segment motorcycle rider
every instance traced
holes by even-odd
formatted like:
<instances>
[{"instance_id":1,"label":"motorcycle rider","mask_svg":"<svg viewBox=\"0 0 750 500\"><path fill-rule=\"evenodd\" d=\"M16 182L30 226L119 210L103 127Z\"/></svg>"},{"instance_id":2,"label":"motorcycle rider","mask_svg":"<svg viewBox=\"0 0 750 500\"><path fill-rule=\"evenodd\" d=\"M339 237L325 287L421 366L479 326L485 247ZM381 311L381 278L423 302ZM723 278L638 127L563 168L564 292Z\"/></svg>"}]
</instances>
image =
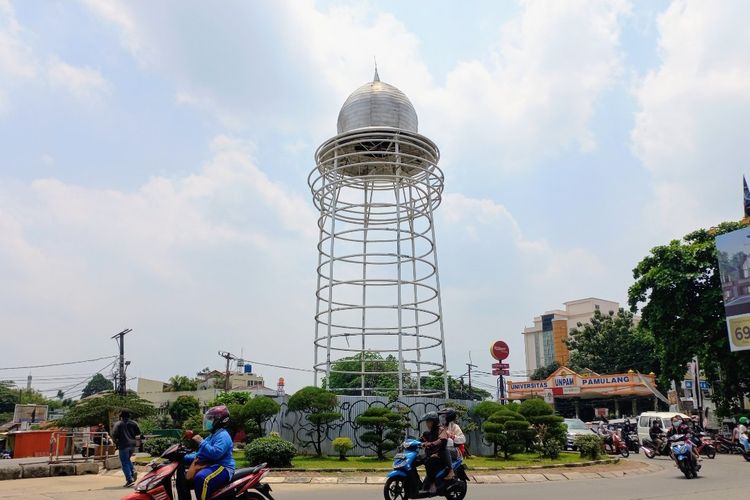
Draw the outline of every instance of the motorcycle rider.
<instances>
[{"instance_id":1,"label":"motorcycle rider","mask_svg":"<svg viewBox=\"0 0 750 500\"><path fill-rule=\"evenodd\" d=\"M738 425L734 427L733 434L733 441L739 444L744 435L746 440L748 417L743 416L738 419Z\"/></svg>"},{"instance_id":2,"label":"motorcycle rider","mask_svg":"<svg viewBox=\"0 0 750 500\"><path fill-rule=\"evenodd\" d=\"M676 415L671 418L671 428L667 432L667 439L677 435L688 435L692 433L690 427L685 423L680 415ZM694 443L691 438L691 444L690 449L700 469L700 456ZM670 457L674 458L674 457L670 449Z\"/></svg>"},{"instance_id":3,"label":"motorcycle rider","mask_svg":"<svg viewBox=\"0 0 750 500\"><path fill-rule=\"evenodd\" d=\"M652 424L649 430L649 436L651 440L654 444L657 454L662 454L663 447L665 444L664 435L664 431L662 427L661 419L657 418L652 419Z\"/></svg>"},{"instance_id":4,"label":"motorcycle rider","mask_svg":"<svg viewBox=\"0 0 750 500\"><path fill-rule=\"evenodd\" d=\"M440 427L440 418L436 412L429 412L422 417L421 421L425 422L427 429L421 436L420 439L423 443L426 458L425 462L426 476L421 491L434 493L436 489L434 482L438 472L446 466L446 461L448 434L444 427ZM452 474L452 466L450 471Z\"/></svg>"},{"instance_id":5,"label":"motorcycle rider","mask_svg":"<svg viewBox=\"0 0 750 500\"><path fill-rule=\"evenodd\" d=\"M455 409L448 407L439 411L438 414L441 419L441 425L445 428L449 438L452 440L456 448L461 455L461 456L465 456L465 448L466 438L461 428L456 421L458 416Z\"/></svg>"},{"instance_id":6,"label":"motorcycle rider","mask_svg":"<svg viewBox=\"0 0 750 500\"><path fill-rule=\"evenodd\" d=\"M621 428L620 432L622 439L626 446L629 450L631 447L631 441L630 437L631 429L631 423L629 418L625 418L624 422Z\"/></svg>"},{"instance_id":7,"label":"motorcycle rider","mask_svg":"<svg viewBox=\"0 0 750 500\"><path fill-rule=\"evenodd\" d=\"M197 433L192 439L199 445L197 452L187 454L184 460L187 465L196 460L204 467L195 473L193 480L193 486L198 500L206 500L216 490L230 481L234 473L235 463L232 453L233 449L233 441L226 428L229 422L229 412L226 406L220 405L206 411L203 421L203 429L211 432L205 440Z\"/></svg>"}]
</instances>

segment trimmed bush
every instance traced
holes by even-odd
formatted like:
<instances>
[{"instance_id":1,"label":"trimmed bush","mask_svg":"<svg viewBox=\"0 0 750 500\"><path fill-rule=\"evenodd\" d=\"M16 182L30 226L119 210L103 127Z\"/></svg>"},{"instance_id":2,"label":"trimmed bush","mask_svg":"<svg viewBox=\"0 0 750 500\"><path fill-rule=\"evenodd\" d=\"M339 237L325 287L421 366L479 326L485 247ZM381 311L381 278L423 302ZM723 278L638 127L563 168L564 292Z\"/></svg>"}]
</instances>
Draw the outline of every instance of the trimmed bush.
<instances>
[{"instance_id":1,"label":"trimmed bush","mask_svg":"<svg viewBox=\"0 0 750 500\"><path fill-rule=\"evenodd\" d=\"M543 457L551 458L553 459L557 458L564 445L566 438L566 429L563 418L554 414L554 408L542 399L533 398L524 401L520 406L519 411L531 424L536 432L536 438L533 444L533 448Z\"/></svg>"},{"instance_id":2,"label":"trimmed bush","mask_svg":"<svg viewBox=\"0 0 750 500\"><path fill-rule=\"evenodd\" d=\"M525 447L525 443L529 438L533 439L534 431L530 426L528 421L520 414L506 408L502 408L490 416L489 418L483 425L484 436L486 440L494 445L494 451L493 456L496 456L498 449L503 452L504 458L508 459L512 454L523 451Z\"/></svg>"},{"instance_id":3,"label":"trimmed bush","mask_svg":"<svg viewBox=\"0 0 750 500\"><path fill-rule=\"evenodd\" d=\"M251 443L247 444L244 450L246 458L249 464L256 465L265 462L271 467L290 467L292 458L295 456L297 450L294 444L279 437L272 436L255 439Z\"/></svg>"},{"instance_id":4,"label":"trimmed bush","mask_svg":"<svg viewBox=\"0 0 750 500\"><path fill-rule=\"evenodd\" d=\"M158 437L156 438L152 438L144 441L143 447L144 451L154 457L158 457L168 448L177 442L173 439L162 437Z\"/></svg>"},{"instance_id":5,"label":"trimmed bush","mask_svg":"<svg viewBox=\"0 0 750 500\"><path fill-rule=\"evenodd\" d=\"M363 427L368 430L362 434L360 438L363 442L368 443L373 451L375 451L379 460L385 460L385 452L394 448L398 445L403 436L403 431L409 424L408 420L404 417L404 414L386 407L370 407L355 419L356 424Z\"/></svg>"},{"instance_id":6,"label":"trimmed bush","mask_svg":"<svg viewBox=\"0 0 750 500\"><path fill-rule=\"evenodd\" d=\"M346 456L347 452L351 450L354 446L352 440L347 437L339 437L333 440L332 445L333 449L339 453L339 460L343 461L347 460Z\"/></svg>"},{"instance_id":7,"label":"trimmed bush","mask_svg":"<svg viewBox=\"0 0 750 500\"><path fill-rule=\"evenodd\" d=\"M601 457L603 446L603 441L599 436L592 434L590 435L580 435L575 438L574 444L578 449L581 457L596 460Z\"/></svg>"}]
</instances>

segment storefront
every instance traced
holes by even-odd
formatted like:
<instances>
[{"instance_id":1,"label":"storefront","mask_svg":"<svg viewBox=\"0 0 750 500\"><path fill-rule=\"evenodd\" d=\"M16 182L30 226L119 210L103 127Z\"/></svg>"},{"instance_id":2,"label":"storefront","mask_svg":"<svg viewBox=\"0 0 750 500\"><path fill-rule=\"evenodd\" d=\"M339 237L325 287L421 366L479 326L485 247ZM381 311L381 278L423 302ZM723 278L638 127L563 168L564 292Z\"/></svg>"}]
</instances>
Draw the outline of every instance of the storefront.
<instances>
[{"instance_id":1,"label":"storefront","mask_svg":"<svg viewBox=\"0 0 750 500\"><path fill-rule=\"evenodd\" d=\"M545 380L509 381L507 385L508 400L522 400L534 397L541 397L553 404L560 415L571 418L576 417L589 422L598 416L616 417L637 415L644 411L653 410L656 404L656 399L650 387L655 387L655 374L641 375L632 371L626 373L601 375L593 372L577 373L566 367L560 367Z\"/></svg>"}]
</instances>

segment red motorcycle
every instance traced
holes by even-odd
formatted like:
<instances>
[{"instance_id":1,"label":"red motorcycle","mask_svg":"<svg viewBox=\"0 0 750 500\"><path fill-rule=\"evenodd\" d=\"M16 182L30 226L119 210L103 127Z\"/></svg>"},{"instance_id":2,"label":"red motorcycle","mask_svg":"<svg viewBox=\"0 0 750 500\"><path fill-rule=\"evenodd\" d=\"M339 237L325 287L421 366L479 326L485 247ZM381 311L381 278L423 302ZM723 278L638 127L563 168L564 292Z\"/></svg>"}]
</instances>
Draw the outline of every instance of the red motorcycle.
<instances>
[{"instance_id":1,"label":"red motorcycle","mask_svg":"<svg viewBox=\"0 0 750 500\"><path fill-rule=\"evenodd\" d=\"M606 453L609 455L615 455L619 454L625 458L629 457L630 452L627 445L621 437L619 432L615 430L608 430L609 436L609 440L605 440L604 448Z\"/></svg>"},{"instance_id":2,"label":"red motorcycle","mask_svg":"<svg viewBox=\"0 0 750 500\"><path fill-rule=\"evenodd\" d=\"M702 456L706 456L710 459L714 459L716 455L716 447L713 439L709 435L704 432L701 432L700 435L693 438L695 442L698 453Z\"/></svg>"},{"instance_id":3,"label":"red motorcycle","mask_svg":"<svg viewBox=\"0 0 750 500\"><path fill-rule=\"evenodd\" d=\"M137 484L134 492L123 497L122 500L172 500L176 498L180 500L191 500L191 492L185 476L184 456L191 451L178 443L168 448L160 457L167 461L160 463L152 462L148 465L152 468ZM270 493L271 489L270 485L260 482L270 470L264 463L255 467L239 469L235 472L230 482L213 493L210 498L216 500L240 499L245 500L274 500Z\"/></svg>"}]
</instances>

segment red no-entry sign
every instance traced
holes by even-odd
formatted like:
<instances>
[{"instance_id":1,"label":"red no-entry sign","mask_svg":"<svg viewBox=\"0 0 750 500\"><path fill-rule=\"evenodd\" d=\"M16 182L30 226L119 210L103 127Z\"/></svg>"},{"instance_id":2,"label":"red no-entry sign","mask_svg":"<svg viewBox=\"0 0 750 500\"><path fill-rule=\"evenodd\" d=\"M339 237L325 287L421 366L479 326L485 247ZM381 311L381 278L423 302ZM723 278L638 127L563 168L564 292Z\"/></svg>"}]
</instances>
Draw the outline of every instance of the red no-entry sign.
<instances>
[{"instance_id":1,"label":"red no-entry sign","mask_svg":"<svg viewBox=\"0 0 750 500\"><path fill-rule=\"evenodd\" d=\"M499 361L505 360L509 355L509 347L505 342L501 341L495 341L491 346L491 356L495 359Z\"/></svg>"}]
</instances>

